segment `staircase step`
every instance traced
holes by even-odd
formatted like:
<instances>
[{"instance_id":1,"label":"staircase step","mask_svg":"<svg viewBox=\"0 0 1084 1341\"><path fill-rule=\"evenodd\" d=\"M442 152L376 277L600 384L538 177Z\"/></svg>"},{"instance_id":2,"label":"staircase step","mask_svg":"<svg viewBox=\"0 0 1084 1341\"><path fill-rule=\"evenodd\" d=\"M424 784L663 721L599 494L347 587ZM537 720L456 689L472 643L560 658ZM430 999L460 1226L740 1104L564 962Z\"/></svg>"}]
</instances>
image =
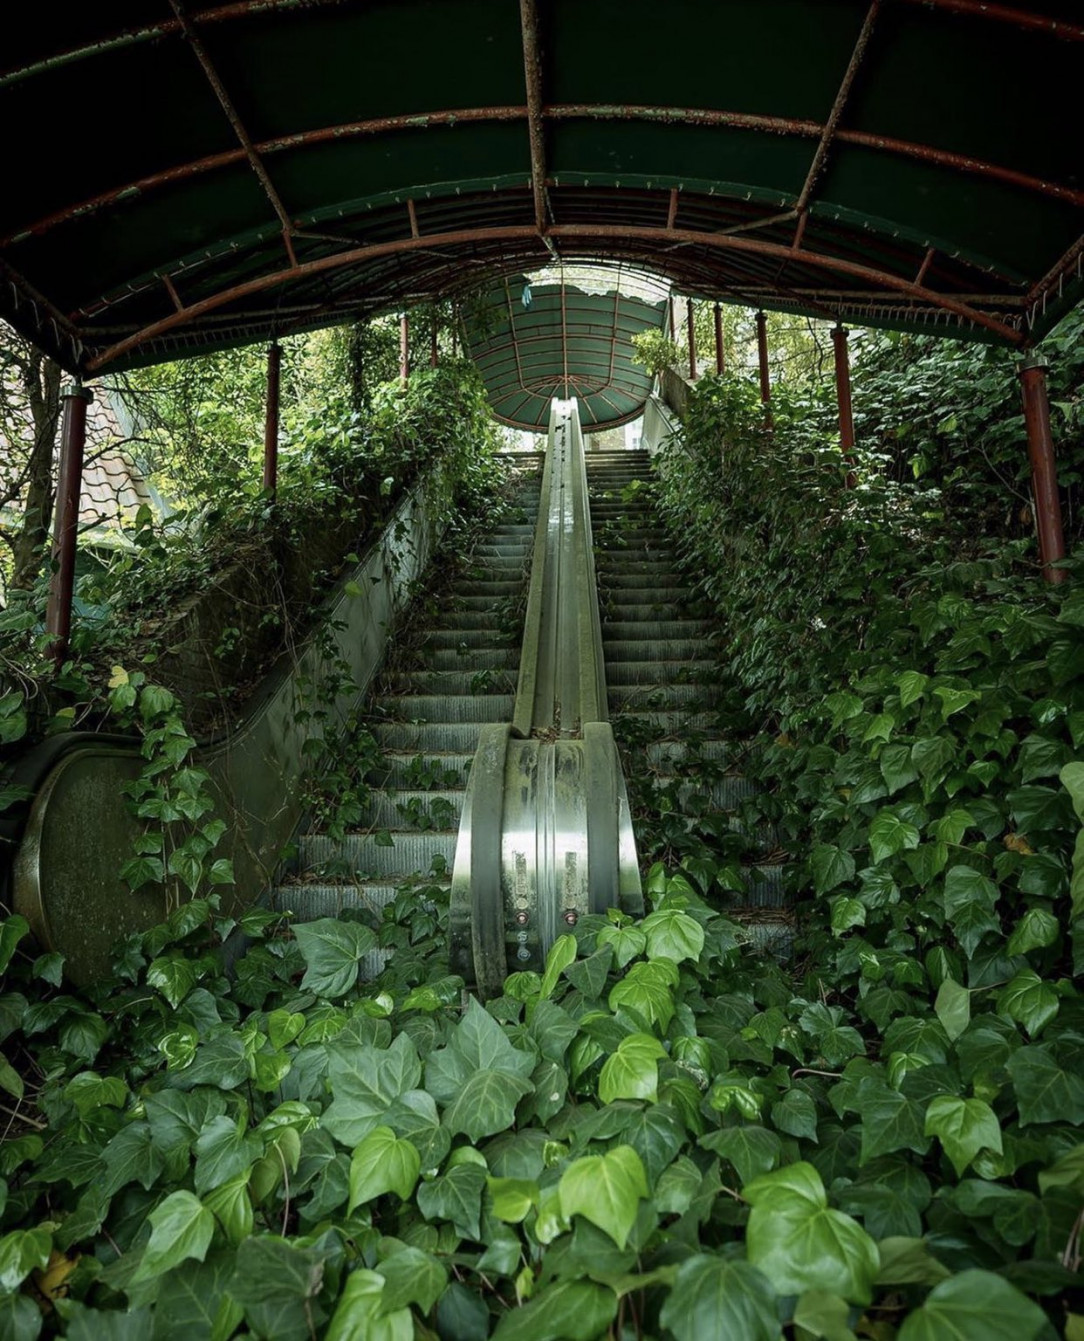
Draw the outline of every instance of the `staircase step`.
<instances>
[{"instance_id":1,"label":"staircase step","mask_svg":"<svg viewBox=\"0 0 1084 1341\"><path fill-rule=\"evenodd\" d=\"M419 751L414 753L385 753L380 764L373 767L366 777L370 784L383 787L424 790L428 784L440 789L464 786L474 754L467 752L440 753L429 751Z\"/></svg>"},{"instance_id":2,"label":"staircase step","mask_svg":"<svg viewBox=\"0 0 1084 1341\"><path fill-rule=\"evenodd\" d=\"M374 705L375 709L386 717L405 722L456 723L482 723L512 720L514 706L514 694L467 694L457 695L404 694L377 696Z\"/></svg>"},{"instance_id":3,"label":"staircase step","mask_svg":"<svg viewBox=\"0 0 1084 1341\"><path fill-rule=\"evenodd\" d=\"M702 687L706 678L712 676L715 663L708 661L676 660L670 661L640 660L624 660L611 662L607 670L607 682L612 687L661 685L667 687L692 684Z\"/></svg>"},{"instance_id":4,"label":"staircase step","mask_svg":"<svg viewBox=\"0 0 1084 1341\"><path fill-rule=\"evenodd\" d=\"M370 793L363 823L369 829L402 829L407 827L421 831L457 829L461 818L465 788L427 791L412 789L376 789Z\"/></svg>"},{"instance_id":5,"label":"staircase step","mask_svg":"<svg viewBox=\"0 0 1084 1341\"><path fill-rule=\"evenodd\" d=\"M480 721L450 722L446 721L412 722L386 721L369 725L373 734L385 750L414 754L474 754L477 748L482 725Z\"/></svg>"},{"instance_id":6,"label":"staircase step","mask_svg":"<svg viewBox=\"0 0 1084 1341\"><path fill-rule=\"evenodd\" d=\"M338 871L368 875L405 877L414 874L429 872L435 859L442 860L451 871L457 834L456 830L415 832L401 829L389 831L391 846L376 843L374 835L365 834L349 835L338 841L322 834L305 835L299 842L299 864L302 870L331 867Z\"/></svg>"},{"instance_id":7,"label":"staircase step","mask_svg":"<svg viewBox=\"0 0 1084 1341\"><path fill-rule=\"evenodd\" d=\"M426 644L420 649L424 663L436 670L453 670L459 668L469 668L475 671L486 670L501 670L517 676L519 663L519 650L509 646L479 647L456 646L448 648L439 648Z\"/></svg>"},{"instance_id":8,"label":"staircase step","mask_svg":"<svg viewBox=\"0 0 1084 1341\"><path fill-rule=\"evenodd\" d=\"M503 694L514 693L516 677L515 671L479 669L458 670L425 669L397 673L385 678L385 686L391 693L400 692L407 696L427 696L438 695L449 699L465 697L477 698L492 692Z\"/></svg>"},{"instance_id":9,"label":"staircase step","mask_svg":"<svg viewBox=\"0 0 1084 1341\"><path fill-rule=\"evenodd\" d=\"M628 661L679 662L693 660L704 651L704 640L695 638L650 640L609 636L609 630L605 628L603 645L604 657L608 666L613 663Z\"/></svg>"}]
</instances>

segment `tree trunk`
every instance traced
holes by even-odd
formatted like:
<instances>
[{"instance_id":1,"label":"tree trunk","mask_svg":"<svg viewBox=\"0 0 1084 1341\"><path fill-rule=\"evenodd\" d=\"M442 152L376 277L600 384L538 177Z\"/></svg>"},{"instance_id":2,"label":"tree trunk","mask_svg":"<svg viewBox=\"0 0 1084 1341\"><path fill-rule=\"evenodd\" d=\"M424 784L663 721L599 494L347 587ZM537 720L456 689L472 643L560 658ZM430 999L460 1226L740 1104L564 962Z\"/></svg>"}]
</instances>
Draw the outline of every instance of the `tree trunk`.
<instances>
[{"instance_id":1,"label":"tree trunk","mask_svg":"<svg viewBox=\"0 0 1084 1341\"><path fill-rule=\"evenodd\" d=\"M55 491L53 464L60 405L61 368L56 362L37 351L32 352L23 369L24 384L32 417L34 438L27 470L25 504L21 524L12 544L13 560L12 588L28 588L32 586L40 573L45 557L45 548L49 537Z\"/></svg>"}]
</instances>

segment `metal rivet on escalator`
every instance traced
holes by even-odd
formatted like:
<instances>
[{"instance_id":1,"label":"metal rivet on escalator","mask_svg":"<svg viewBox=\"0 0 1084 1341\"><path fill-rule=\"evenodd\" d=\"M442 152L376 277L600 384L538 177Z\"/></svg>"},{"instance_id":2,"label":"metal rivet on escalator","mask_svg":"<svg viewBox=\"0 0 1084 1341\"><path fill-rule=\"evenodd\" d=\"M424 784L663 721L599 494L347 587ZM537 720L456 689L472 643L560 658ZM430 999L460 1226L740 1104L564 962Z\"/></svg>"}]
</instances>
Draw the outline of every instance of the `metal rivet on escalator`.
<instances>
[{"instance_id":1,"label":"metal rivet on escalator","mask_svg":"<svg viewBox=\"0 0 1084 1341\"><path fill-rule=\"evenodd\" d=\"M516 923L522 926L527 924L529 920L529 915L527 911L521 910L516 913L515 918Z\"/></svg>"},{"instance_id":2,"label":"metal rivet on escalator","mask_svg":"<svg viewBox=\"0 0 1084 1341\"><path fill-rule=\"evenodd\" d=\"M525 946L521 946L517 952L517 958L521 961L525 961L531 959L531 951Z\"/></svg>"},{"instance_id":3,"label":"metal rivet on escalator","mask_svg":"<svg viewBox=\"0 0 1084 1341\"><path fill-rule=\"evenodd\" d=\"M578 913L574 910L568 910L562 915L566 924L573 926L578 922Z\"/></svg>"}]
</instances>

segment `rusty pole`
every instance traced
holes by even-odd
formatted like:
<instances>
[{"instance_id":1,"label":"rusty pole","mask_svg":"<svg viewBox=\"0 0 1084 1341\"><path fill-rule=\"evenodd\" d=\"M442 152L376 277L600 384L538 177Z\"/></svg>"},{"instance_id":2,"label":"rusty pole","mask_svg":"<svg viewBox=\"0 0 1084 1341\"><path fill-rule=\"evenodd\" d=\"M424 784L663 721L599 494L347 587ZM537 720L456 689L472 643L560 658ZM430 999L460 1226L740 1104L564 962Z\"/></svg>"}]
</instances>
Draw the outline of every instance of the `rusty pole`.
<instances>
[{"instance_id":1,"label":"rusty pole","mask_svg":"<svg viewBox=\"0 0 1084 1341\"><path fill-rule=\"evenodd\" d=\"M692 298L687 298L686 306L688 350L689 366L689 377L691 381L695 381L697 377L697 353L694 320L694 306Z\"/></svg>"},{"instance_id":2,"label":"rusty pole","mask_svg":"<svg viewBox=\"0 0 1084 1341\"><path fill-rule=\"evenodd\" d=\"M1030 353L1020 363L1020 374L1032 477L1040 558L1046 581L1057 584L1066 581L1065 569L1050 566L1065 557L1065 550L1046 382L1047 360L1042 354Z\"/></svg>"},{"instance_id":3,"label":"rusty pole","mask_svg":"<svg viewBox=\"0 0 1084 1341\"><path fill-rule=\"evenodd\" d=\"M434 368L438 366L439 357L438 350L438 330L436 313L434 312L432 320L430 336L430 366Z\"/></svg>"},{"instance_id":4,"label":"rusty pole","mask_svg":"<svg viewBox=\"0 0 1084 1341\"><path fill-rule=\"evenodd\" d=\"M856 479L853 468L855 440L853 417L848 340L848 332L842 324L837 324L832 331L835 359L835 369L841 450L843 457L849 468L846 480L848 489L855 487Z\"/></svg>"},{"instance_id":5,"label":"rusty pole","mask_svg":"<svg viewBox=\"0 0 1084 1341\"><path fill-rule=\"evenodd\" d=\"M767 321L766 314L762 311L758 311L755 318L757 346L758 350L760 393L762 402L765 407L770 406L771 392L767 336Z\"/></svg>"},{"instance_id":6,"label":"rusty pole","mask_svg":"<svg viewBox=\"0 0 1084 1341\"><path fill-rule=\"evenodd\" d=\"M263 473L262 488L273 497L277 489L277 474L280 397L281 348L277 341L272 341L267 350L267 375Z\"/></svg>"},{"instance_id":7,"label":"rusty pole","mask_svg":"<svg viewBox=\"0 0 1084 1341\"><path fill-rule=\"evenodd\" d=\"M722 317L721 305L717 302L714 306L714 326L716 373L722 376L725 366L725 360Z\"/></svg>"},{"instance_id":8,"label":"rusty pole","mask_svg":"<svg viewBox=\"0 0 1084 1341\"><path fill-rule=\"evenodd\" d=\"M675 300L672 296L669 302L669 316L670 338L672 341L676 340L676 313Z\"/></svg>"},{"instance_id":9,"label":"rusty pole","mask_svg":"<svg viewBox=\"0 0 1084 1341\"><path fill-rule=\"evenodd\" d=\"M400 327L400 380L405 384L409 378L410 368L409 339L409 315L404 311L401 316Z\"/></svg>"},{"instance_id":10,"label":"rusty pole","mask_svg":"<svg viewBox=\"0 0 1084 1341\"><path fill-rule=\"evenodd\" d=\"M46 616L46 631L54 637L48 651L59 669L67 657L70 633L86 427L87 404L94 398L91 392L76 381L64 388L60 468L57 492L52 556L53 566Z\"/></svg>"}]
</instances>

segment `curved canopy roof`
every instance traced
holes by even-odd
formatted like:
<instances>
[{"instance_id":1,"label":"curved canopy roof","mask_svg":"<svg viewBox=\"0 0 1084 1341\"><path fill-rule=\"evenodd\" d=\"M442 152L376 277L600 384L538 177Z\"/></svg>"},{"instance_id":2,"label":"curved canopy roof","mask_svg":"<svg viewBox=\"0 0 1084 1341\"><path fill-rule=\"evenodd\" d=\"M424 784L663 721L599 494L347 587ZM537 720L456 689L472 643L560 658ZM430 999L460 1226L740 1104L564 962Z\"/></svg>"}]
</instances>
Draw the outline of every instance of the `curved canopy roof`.
<instances>
[{"instance_id":1,"label":"curved canopy roof","mask_svg":"<svg viewBox=\"0 0 1084 1341\"><path fill-rule=\"evenodd\" d=\"M651 389L651 375L634 358L633 336L652 329L661 330L667 318L669 285L645 274L620 267L552 265L537 273L509 277L466 307L464 323L469 351L480 370L496 417L520 429L546 430L552 397L577 397L584 431L599 431L626 423L640 414Z\"/></svg>"},{"instance_id":2,"label":"curved canopy roof","mask_svg":"<svg viewBox=\"0 0 1084 1341\"><path fill-rule=\"evenodd\" d=\"M1077 0L666 0L134 0L77 5L42 0L8 17L0 58L5 190L0 195L0 313L71 367L89 371L154 361L462 292L552 260L620 259L657 271L685 291L708 298L1024 345L1045 331L1082 292L1084 140L1078 133L1084 33Z\"/></svg>"}]
</instances>

